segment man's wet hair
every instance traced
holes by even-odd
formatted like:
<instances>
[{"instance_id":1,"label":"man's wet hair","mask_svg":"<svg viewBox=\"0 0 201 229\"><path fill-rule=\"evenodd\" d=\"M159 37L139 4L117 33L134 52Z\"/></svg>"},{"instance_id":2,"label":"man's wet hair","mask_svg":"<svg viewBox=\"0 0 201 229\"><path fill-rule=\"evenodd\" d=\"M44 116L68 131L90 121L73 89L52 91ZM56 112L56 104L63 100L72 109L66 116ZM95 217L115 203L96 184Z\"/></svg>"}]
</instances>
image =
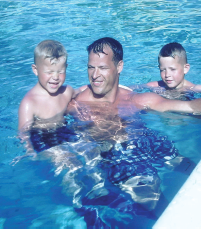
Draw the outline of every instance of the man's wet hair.
<instances>
[{"instance_id":1,"label":"man's wet hair","mask_svg":"<svg viewBox=\"0 0 201 229\"><path fill-rule=\"evenodd\" d=\"M171 57L175 58L177 56L182 60L186 63L185 64L187 63L187 57L186 52L182 45L176 42L172 42L174 43L169 43L163 46L159 53L158 60L159 62L161 56L162 57Z\"/></svg>"},{"instance_id":2,"label":"man's wet hair","mask_svg":"<svg viewBox=\"0 0 201 229\"><path fill-rule=\"evenodd\" d=\"M87 47L88 55L92 51L97 54L100 53L104 53L105 55L109 55L103 51L104 48L108 46L112 49L113 53L113 61L116 65L120 62L119 61L123 60L123 49L121 43L116 40L112 38L108 37L104 37L104 38L99 39L95 41L90 45Z\"/></svg>"},{"instance_id":3,"label":"man's wet hair","mask_svg":"<svg viewBox=\"0 0 201 229\"><path fill-rule=\"evenodd\" d=\"M65 48L60 42L53 40L45 40L41 42L36 46L36 47L34 51L34 61L35 65L36 63L37 58L41 57L45 59L48 58L50 58L50 60L57 59L61 58L59 57L64 57L67 61L67 56L68 56L67 52Z\"/></svg>"}]
</instances>

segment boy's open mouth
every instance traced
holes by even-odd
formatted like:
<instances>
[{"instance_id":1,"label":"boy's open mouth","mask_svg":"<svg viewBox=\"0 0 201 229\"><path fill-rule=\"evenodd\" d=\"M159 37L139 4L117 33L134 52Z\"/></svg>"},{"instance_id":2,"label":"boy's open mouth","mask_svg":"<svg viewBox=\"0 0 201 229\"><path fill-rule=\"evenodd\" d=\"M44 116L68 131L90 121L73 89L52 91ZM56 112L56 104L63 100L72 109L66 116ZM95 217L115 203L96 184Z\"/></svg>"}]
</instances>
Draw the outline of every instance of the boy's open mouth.
<instances>
[{"instance_id":1,"label":"boy's open mouth","mask_svg":"<svg viewBox=\"0 0 201 229\"><path fill-rule=\"evenodd\" d=\"M51 88L56 88L58 86L59 82L58 82L54 83L56 82L52 83L54 82L49 82Z\"/></svg>"}]
</instances>

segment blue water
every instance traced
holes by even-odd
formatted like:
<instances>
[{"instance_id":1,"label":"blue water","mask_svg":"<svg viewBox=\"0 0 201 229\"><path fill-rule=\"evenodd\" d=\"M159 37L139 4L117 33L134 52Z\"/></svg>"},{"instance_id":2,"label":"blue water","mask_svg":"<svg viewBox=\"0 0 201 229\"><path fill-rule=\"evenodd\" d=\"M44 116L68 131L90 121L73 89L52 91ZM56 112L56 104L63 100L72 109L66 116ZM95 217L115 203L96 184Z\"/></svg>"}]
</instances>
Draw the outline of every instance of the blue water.
<instances>
[{"instance_id":1,"label":"blue water","mask_svg":"<svg viewBox=\"0 0 201 229\"><path fill-rule=\"evenodd\" d=\"M110 36L120 41L124 48L124 69L120 77L120 83L128 86L147 82L159 79L159 72L157 66L157 56L160 49L164 44L175 41L180 42L186 50L191 68L185 79L201 84L200 77L201 68L200 64L201 60L200 53L201 33L199 29L201 22L201 1L161 1L157 0L149 1L121 1L117 0L87 1L83 0L63 1L50 0L38 1L8 1L0 1L0 51L1 55L0 66L1 85L0 122L0 134L1 138L0 155L0 228L82 228L86 227L85 220L74 210L68 197L63 193L61 185L64 174L55 175L55 168L53 164L43 160L34 160L26 159L13 166L9 165L12 159L25 153L24 148L17 138L17 115L19 103L27 91L36 84L37 80L31 69L33 61L33 50L38 43L45 39L54 39L63 43L69 53L66 83L74 87L78 87L88 83L86 66L87 62L86 46L96 39L106 36ZM201 157L200 152L200 119L190 116L178 114L165 114L159 115L155 112L141 115L149 128L159 131L173 141L180 154L191 159L196 164ZM162 167L158 173L162 181L161 188L165 200L170 201L187 178L188 173L173 172ZM140 216L132 218L127 215L116 216L111 208L109 214L114 215L115 222L110 220L111 225L117 225L121 228L126 226L130 228L134 225L141 228L151 228L156 219L146 219Z\"/></svg>"}]
</instances>

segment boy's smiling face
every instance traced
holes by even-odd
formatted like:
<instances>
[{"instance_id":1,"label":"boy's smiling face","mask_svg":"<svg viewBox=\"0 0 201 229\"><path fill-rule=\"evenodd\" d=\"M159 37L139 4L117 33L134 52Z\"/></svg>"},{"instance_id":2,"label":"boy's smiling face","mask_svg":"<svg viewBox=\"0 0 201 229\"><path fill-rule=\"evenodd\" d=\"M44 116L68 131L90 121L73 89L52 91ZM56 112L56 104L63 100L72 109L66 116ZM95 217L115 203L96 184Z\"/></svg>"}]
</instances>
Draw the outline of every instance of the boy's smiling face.
<instances>
[{"instance_id":1,"label":"boy's smiling face","mask_svg":"<svg viewBox=\"0 0 201 229\"><path fill-rule=\"evenodd\" d=\"M159 62L159 64L160 74L163 81L167 86L169 88L174 89L178 89L183 87L184 85L184 78L185 74L189 71L190 67L190 65L185 63L177 56L173 57L160 57Z\"/></svg>"},{"instance_id":2,"label":"boy's smiling face","mask_svg":"<svg viewBox=\"0 0 201 229\"><path fill-rule=\"evenodd\" d=\"M37 61L36 65L32 65L33 72L38 76L38 79L39 83L42 87L44 89L49 93L52 94L56 93L60 87L61 87L65 80L66 74L66 69L67 65L66 64L66 59L63 57L59 57L61 58L50 60L50 58L43 59L45 58L39 58Z\"/></svg>"}]
</instances>

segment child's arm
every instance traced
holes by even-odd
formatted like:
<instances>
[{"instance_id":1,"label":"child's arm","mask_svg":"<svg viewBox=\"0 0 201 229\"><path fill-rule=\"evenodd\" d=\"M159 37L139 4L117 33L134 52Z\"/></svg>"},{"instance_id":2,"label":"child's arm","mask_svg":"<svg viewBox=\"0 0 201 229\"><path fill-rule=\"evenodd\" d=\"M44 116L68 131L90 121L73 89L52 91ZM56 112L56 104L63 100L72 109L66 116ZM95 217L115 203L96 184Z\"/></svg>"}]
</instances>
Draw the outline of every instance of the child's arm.
<instances>
[{"instance_id":1,"label":"child's arm","mask_svg":"<svg viewBox=\"0 0 201 229\"><path fill-rule=\"evenodd\" d=\"M190 88L190 89L196 92L201 92L201 85L196 85Z\"/></svg>"},{"instance_id":2,"label":"child's arm","mask_svg":"<svg viewBox=\"0 0 201 229\"><path fill-rule=\"evenodd\" d=\"M137 84L129 86L130 89L134 91L137 90L135 91L140 90L153 88L157 88L161 86L164 87L161 82L162 81L151 81L153 82L149 82L144 84Z\"/></svg>"},{"instance_id":3,"label":"child's arm","mask_svg":"<svg viewBox=\"0 0 201 229\"><path fill-rule=\"evenodd\" d=\"M19 105L18 116L18 129L20 130L24 127L32 122L34 117L33 106L33 104L31 100L26 96L25 97L21 102L20 107Z\"/></svg>"},{"instance_id":4,"label":"child's arm","mask_svg":"<svg viewBox=\"0 0 201 229\"><path fill-rule=\"evenodd\" d=\"M22 159L28 156L31 156L36 157L37 154L35 152L31 143L29 136L28 137L26 130L30 127L28 126L32 123L34 114L33 111L33 105L29 98L30 97L26 95L22 101L21 101L18 112L18 125L19 133L18 138L20 138L22 143L26 142L26 154L22 156L17 156L19 157L14 158L11 164L14 165L20 161Z\"/></svg>"},{"instance_id":5,"label":"child's arm","mask_svg":"<svg viewBox=\"0 0 201 229\"><path fill-rule=\"evenodd\" d=\"M158 87L159 86L158 81L151 81L153 82L148 82L146 85L146 86L151 87Z\"/></svg>"}]
</instances>

